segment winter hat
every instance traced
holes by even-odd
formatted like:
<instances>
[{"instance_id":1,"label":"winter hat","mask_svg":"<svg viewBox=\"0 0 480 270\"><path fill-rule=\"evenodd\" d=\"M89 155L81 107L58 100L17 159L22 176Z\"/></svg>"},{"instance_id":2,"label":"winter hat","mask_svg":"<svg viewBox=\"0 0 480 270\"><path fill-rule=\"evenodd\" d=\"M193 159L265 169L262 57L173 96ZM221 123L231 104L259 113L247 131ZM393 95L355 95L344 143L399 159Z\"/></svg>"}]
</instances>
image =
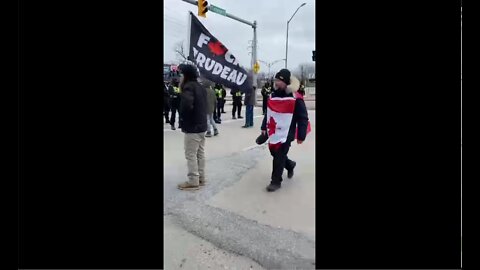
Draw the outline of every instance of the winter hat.
<instances>
[{"instance_id":1,"label":"winter hat","mask_svg":"<svg viewBox=\"0 0 480 270\"><path fill-rule=\"evenodd\" d=\"M180 71L184 76L189 78L194 79L198 78L198 76L197 69L192 65L185 64L181 64L178 68Z\"/></svg>"},{"instance_id":2,"label":"winter hat","mask_svg":"<svg viewBox=\"0 0 480 270\"><path fill-rule=\"evenodd\" d=\"M278 79L282 81L288 85L290 84L290 80L291 74L289 70L287 69L282 69L275 75L275 79Z\"/></svg>"}]
</instances>

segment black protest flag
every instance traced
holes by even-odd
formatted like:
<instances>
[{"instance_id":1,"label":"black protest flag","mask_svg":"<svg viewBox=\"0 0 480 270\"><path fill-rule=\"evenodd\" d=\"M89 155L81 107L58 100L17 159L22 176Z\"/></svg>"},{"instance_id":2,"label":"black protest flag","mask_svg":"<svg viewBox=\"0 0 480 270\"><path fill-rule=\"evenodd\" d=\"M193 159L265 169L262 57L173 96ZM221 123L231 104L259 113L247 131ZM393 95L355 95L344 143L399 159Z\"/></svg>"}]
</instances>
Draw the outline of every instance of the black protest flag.
<instances>
[{"instance_id":1,"label":"black protest flag","mask_svg":"<svg viewBox=\"0 0 480 270\"><path fill-rule=\"evenodd\" d=\"M191 19L191 25L189 51L189 60L195 63L201 75L212 82L221 84L228 88L239 90L242 92L247 92L252 90L252 78L248 74L245 69L240 66L237 60L223 44L210 33L191 11L190 13Z\"/></svg>"}]
</instances>

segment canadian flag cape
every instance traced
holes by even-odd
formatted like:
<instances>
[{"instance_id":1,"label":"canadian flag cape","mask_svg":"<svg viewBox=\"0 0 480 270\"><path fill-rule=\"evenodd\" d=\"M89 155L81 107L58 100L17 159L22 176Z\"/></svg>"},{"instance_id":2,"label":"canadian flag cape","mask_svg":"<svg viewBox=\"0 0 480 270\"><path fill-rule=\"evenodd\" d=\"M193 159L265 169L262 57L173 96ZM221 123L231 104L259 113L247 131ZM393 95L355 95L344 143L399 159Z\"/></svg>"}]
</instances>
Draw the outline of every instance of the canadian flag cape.
<instances>
[{"instance_id":1,"label":"canadian flag cape","mask_svg":"<svg viewBox=\"0 0 480 270\"><path fill-rule=\"evenodd\" d=\"M288 135L292 120L295 108L296 98L304 99L299 93L295 93L294 97L273 97L268 99L267 106L267 125L266 125L269 138L269 148L278 149L281 145L287 141ZM307 133L311 132L310 122L308 122ZM295 133L295 138L297 138L298 128L297 126Z\"/></svg>"}]
</instances>

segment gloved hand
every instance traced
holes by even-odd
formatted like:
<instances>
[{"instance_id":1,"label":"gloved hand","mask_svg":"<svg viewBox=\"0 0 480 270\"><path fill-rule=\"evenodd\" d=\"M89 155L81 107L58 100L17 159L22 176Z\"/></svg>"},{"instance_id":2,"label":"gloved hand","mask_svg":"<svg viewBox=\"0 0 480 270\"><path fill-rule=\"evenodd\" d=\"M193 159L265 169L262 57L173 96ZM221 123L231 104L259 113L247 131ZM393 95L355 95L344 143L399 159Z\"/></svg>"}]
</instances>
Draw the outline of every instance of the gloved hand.
<instances>
[{"instance_id":1,"label":"gloved hand","mask_svg":"<svg viewBox=\"0 0 480 270\"><path fill-rule=\"evenodd\" d=\"M260 145L264 143L268 140L268 136L266 132L267 131L262 131L262 134L261 134L257 137L256 142L259 146Z\"/></svg>"}]
</instances>

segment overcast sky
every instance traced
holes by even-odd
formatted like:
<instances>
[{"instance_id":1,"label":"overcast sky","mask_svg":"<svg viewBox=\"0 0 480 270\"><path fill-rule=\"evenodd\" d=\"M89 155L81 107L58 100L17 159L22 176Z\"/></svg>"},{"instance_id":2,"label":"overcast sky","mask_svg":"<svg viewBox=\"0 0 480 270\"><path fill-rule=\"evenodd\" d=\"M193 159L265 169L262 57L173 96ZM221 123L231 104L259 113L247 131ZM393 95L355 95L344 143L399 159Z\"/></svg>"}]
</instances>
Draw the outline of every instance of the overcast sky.
<instances>
[{"instance_id":1,"label":"overcast sky","mask_svg":"<svg viewBox=\"0 0 480 270\"><path fill-rule=\"evenodd\" d=\"M293 71L302 63L308 63L315 64L312 60L312 50L315 50L315 0L244 0L240 1L234 0L212 0L208 3L224 9L230 14L251 22L257 20L257 33L258 47L257 58L266 62L272 62L276 60L285 58L286 32L286 24L295 11L303 3L307 4L300 8L290 23L289 30L288 63L288 68ZM241 65L246 67L250 65L251 56L249 54L249 41L253 39L253 31L252 27L227 17L208 11L207 18L198 17L204 26L229 49L238 60ZM197 16L197 7L181 0L164 0L164 62L177 61L174 51L175 44L183 40L186 45L187 37L188 11L192 11ZM285 63L281 61L271 67L272 73L284 67ZM268 72L267 66L260 62L261 72Z\"/></svg>"}]
</instances>

